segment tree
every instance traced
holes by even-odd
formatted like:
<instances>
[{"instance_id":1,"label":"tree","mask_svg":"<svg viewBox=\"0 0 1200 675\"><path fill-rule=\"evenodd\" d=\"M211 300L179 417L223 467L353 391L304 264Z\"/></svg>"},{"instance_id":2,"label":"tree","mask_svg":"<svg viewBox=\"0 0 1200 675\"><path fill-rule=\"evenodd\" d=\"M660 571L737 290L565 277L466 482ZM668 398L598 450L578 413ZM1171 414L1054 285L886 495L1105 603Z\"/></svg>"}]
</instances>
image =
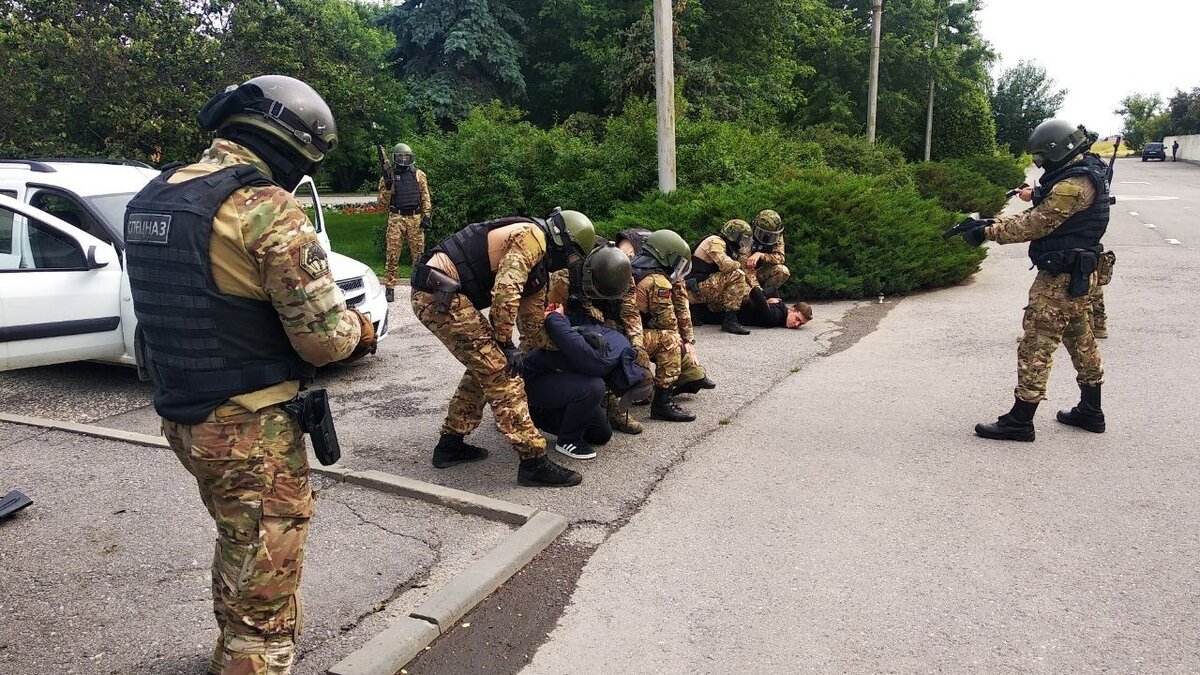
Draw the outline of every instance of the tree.
<instances>
[{"instance_id":1,"label":"tree","mask_svg":"<svg viewBox=\"0 0 1200 675\"><path fill-rule=\"evenodd\" d=\"M1167 103L1169 122L1163 131L1167 135L1192 134L1200 133L1200 88L1194 88L1188 92L1177 90Z\"/></svg>"},{"instance_id":2,"label":"tree","mask_svg":"<svg viewBox=\"0 0 1200 675\"><path fill-rule=\"evenodd\" d=\"M1148 94L1132 93L1121 100L1121 107L1113 111L1124 118L1123 135L1126 142L1135 151L1139 151L1148 141L1160 138L1158 134L1164 125L1164 121L1161 116L1163 101L1158 94Z\"/></svg>"},{"instance_id":3,"label":"tree","mask_svg":"<svg viewBox=\"0 0 1200 675\"><path fill-rule=\"evenodd\" d=\"M410 105L417 110L432 113L438 120L449 123L465 117L472 107L496 98L509 104L524 95L526 84L521 68L521 45L517 40L525 31L525 21L502 0L408 0L384 12L377 20L395 35L396 45L390 54L397 76L407 84L411 92Z\"/></svg>"},{"instance_id":4,"label":"tree","mask_svg":"<svg viewBox=\"0 0 1200 675\"><path fill-rule=\"evenodd\" d=\"M1056 89L1054 80L1048 77L1046 69L1032 62L1022 60L1016 66L1005 71L997 80L990 97L995 122L997 141L1015 155L1022 154L1029 136L1040 123L1053 117L1061 107L1068 90Z\"/></svg>"}]
</instances>

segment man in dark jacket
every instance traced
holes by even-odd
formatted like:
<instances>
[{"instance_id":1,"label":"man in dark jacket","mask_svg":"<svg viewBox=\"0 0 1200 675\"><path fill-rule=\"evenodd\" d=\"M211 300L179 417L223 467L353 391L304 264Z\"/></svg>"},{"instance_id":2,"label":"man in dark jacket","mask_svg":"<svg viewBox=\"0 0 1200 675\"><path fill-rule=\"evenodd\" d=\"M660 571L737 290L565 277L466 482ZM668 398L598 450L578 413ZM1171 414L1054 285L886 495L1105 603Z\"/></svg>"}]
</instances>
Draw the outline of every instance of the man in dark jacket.
<instances>
[{"instance_id":1,"label":"man in dark jacket","mask_svg":"<svg viewBox=\"0 0 1200 675\"><path fill-rule=\"evenodd\" d=\"M784 302L777 289L756 287L751 290L738 311L738 320L742 325L768 328L779 327L798 329L812 319L812 309L808 303L800 302L789 305ZM704 306L700 306L701 317L707 323L719 323L722 319L722 315Z\"/></svg>"},{"instance_id":2,"label":"man in dark jacket","mask_svg":"<svg viewBox=\"0 0 1200 675\"><path fill-rule=\"evenodd\" d=\"M544 329L556 349L534 349L525 358L522 373L532 419L538 428L557 436L555 449L562 454L578 459L593 459L597 454L591 445L604 445L613 433L601 401L610 389L621 395L620 405L628 409L632 401L649 396L652 386L648 371L637 363L637 353L627 338L618 331L598 324L572 327L560 303L546 307Z\"/></svg>"}]
</instances>

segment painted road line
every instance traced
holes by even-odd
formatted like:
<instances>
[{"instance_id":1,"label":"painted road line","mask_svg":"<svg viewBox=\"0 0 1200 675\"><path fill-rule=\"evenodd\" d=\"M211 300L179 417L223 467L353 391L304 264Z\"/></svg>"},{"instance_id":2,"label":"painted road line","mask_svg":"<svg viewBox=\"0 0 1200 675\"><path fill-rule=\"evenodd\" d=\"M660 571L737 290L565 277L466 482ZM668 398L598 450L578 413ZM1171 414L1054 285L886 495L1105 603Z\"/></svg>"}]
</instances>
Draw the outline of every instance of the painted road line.
<instances>
[{"instance_id":1,"label":"painted road line","mask_svg":"<svg viewBox=\"0 0 1200 675\"><path fill-rule=\"evenodd\" d=\"M1152 229L1156 229L1156 225L1148 223L1147 224L1146 222L1145 227Z\"/></svg>"},{"instance_id":2,"label":"painted road line","mask_svg":"<svg viewBox=\"0 0 1200 675\"><path fill-rule=\"evenodd\" d=\"M1140 214L1138 212L1134 211L1130 211L1129 214L1130 215L1134 217L1136 217Z\"/></svg>"},{"instance_id":3,"label":"painted road line","mask_svg":"<svg viewBox=\"0 0 1200 675\"><path fill-rule=\"evenodd\" d=\"M1182 243L1180 240L1176 239L1166 239L1166 243L1167 243L1171 245L1181 245Z\"/></svg>"},{"instance_id":4,"label":"painted road line","mask_svg":"<svg viewBox=\"0 0 1200 675\"><path fill-rule=\"evenodd\" d=\"M1139 181L1121 181L1120 184L1141 185L1149 185L1149 182Z\"/></svg>"},{"instance_id":5,"label":"painted road line","mask_svg":"<svg viewBox=\"0 0 1200 675\"><path fill-rule=\"evenodd\" d=\"M1178 200L1180 197L1171 196L1149 195L1123 195L1119 194L1115 195L1119 201L1159 201Z\"/></svg>"}]
</instances>

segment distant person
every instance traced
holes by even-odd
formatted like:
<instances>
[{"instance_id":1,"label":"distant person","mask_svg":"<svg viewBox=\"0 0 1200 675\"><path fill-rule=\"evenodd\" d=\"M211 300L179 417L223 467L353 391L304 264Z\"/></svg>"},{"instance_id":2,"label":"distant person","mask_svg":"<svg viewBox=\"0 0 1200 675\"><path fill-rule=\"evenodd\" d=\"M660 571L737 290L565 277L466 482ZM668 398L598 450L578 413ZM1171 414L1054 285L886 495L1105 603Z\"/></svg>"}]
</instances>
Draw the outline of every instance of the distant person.
<instances>
[{"instance_id":1,"label":"distant person","mask_svg":"<svg viewBox=\"0 0 1200 675\"><path fill-rule=\"evenodd\" d=\"M1179 144L1176 139L1172 144L1171 148L1172 150L1172 162L1177 161L1177 153L1179 148Z\"/></svg>"},{"instance_id":2,"label":"distant person","mask_svg":"<svg viewBox=\"0 0 1200 675\"><path fill-rule=\"evenodd\" d=\"M425 230L431 226L432 205L426 174L415 166L415 156L410 146L403 143L398 143L393 147L391 165L379 182L379 203L388 207L389 214L386 232L385 274L386 302L394 302L399 259L406 239L414 266L423 255L425 242Z\"/></svg>"}]
</instances>

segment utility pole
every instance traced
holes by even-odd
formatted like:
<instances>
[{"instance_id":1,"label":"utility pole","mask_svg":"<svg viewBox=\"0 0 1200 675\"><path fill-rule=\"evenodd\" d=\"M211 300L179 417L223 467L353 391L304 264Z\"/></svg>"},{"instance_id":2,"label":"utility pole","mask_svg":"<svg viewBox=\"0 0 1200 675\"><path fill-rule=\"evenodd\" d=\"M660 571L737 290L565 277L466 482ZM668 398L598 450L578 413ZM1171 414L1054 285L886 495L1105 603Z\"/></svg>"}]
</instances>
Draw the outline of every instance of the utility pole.
<instances>
[{"instance_id":1,"label":"utility pole","mask_svg":"<svg viewBox=\"0 0 1200 675\"><path fill-rule=\"evenodd\" d=\"M657 103L657 138L659 187L662 193L675 192L677 185L675 127L673 40L673 18L671 0L653 0L656 99Z\"/></svg>"},{"instance_id":2,"label":"utility pole","mask_svg":"<svg viewBox=\"0 0 1200 675\"><path fill-rule=\"evenodd\" d=\"M928 108L926 126L924 157L924 161L928 162L931 158L931 144L933 124L936 72L931 67L931 79L929 89ZM938 44L940 30L940 26L935 25L935 29L930 61L932 66L934 57Z\"/></svg>"},{"instance_id":3,"label":"utility pole","mask_svg":"<svg viewBox=\"0 0 1200 675\"><path fill-rule=\"evenodd\" d=\"M872 46L870 60L869 91L868 100L867 139L874 146L876 131L876 120L878 85L879 57L881 34L881 28L882 0L872 0Z\"/></svg>"}]
</instances>

